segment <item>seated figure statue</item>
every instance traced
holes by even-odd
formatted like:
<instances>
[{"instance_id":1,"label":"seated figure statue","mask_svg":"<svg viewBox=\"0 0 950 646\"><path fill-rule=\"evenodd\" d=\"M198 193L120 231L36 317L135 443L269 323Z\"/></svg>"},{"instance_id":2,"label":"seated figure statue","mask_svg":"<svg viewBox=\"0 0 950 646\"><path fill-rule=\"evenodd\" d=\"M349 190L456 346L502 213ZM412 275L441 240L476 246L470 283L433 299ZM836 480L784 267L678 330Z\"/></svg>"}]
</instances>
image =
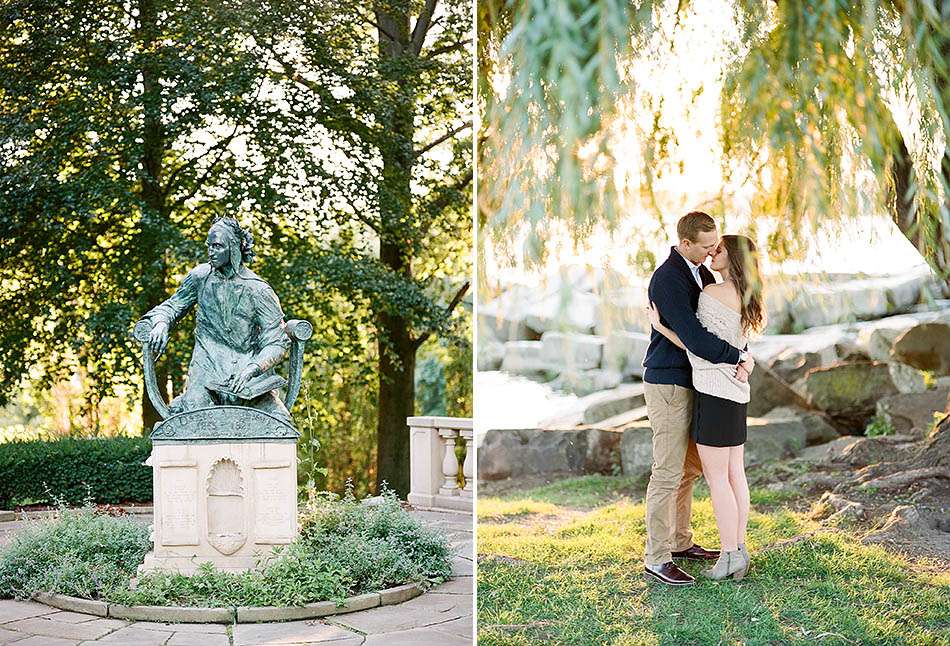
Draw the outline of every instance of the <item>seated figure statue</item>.
<instances>
[{"instance_id":1,"label":"seated figure statue","mask_svg":"<svg viewBox=\"0 0 950 646\"><path fill-rule=\"evenodd\" d=\"M195 345L189 366L186 389L168 405L169 414L174 414L220 405L239 405L259 409L293 426L287 404L278 397L277 389L286 386L286 381L275 374L273 368L284 359L292 342L285 332L283 314L277 296L266 282L244 265L253 258L252 237L234 218L224 217L216 220L211 227L207 239L208 262L191 270L172 296L142 317L152 327L144 344L152 356L160 355L167 345L169 328L192 308L196 307Z\"/></svg>"}]
</instances>

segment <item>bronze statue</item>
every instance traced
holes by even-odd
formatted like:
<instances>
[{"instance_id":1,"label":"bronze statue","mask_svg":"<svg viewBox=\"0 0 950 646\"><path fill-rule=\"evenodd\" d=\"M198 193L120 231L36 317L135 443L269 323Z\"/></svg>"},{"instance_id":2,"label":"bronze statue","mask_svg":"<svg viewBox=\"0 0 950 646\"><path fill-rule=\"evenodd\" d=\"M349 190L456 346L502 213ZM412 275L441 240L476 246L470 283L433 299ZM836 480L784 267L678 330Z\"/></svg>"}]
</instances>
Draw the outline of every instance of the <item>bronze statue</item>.
<instances>
[{"instance_id":1,"label":"bronze statue","mask_svg":"<svg viewBox=\"0 0 950 646\"><path fill-rule=\"evenodd\" d=\"M148 312L136 326L135 337L142 342L146 357L146 386L154 386L154 367L151 363L167 346L169 329L192 308L196 307L195 345L189 366L186 389L166 407L155 387L149 388L150 398L163 418L191 411L219 406L242 406L260 410L293 427L289 410L299 390L303 341L313 332L306 320L285 322L277 296L268 284L245 265L254 257L252 236L230 217L217 219L210 228L207 239L208 262L192 269L171 297ZM281 363L294 342L295 346L291 362L291 383L286 400L280 400L277 389L287 386L287 381L274 373L274 367Z\"/></svg>"}]
</instances>

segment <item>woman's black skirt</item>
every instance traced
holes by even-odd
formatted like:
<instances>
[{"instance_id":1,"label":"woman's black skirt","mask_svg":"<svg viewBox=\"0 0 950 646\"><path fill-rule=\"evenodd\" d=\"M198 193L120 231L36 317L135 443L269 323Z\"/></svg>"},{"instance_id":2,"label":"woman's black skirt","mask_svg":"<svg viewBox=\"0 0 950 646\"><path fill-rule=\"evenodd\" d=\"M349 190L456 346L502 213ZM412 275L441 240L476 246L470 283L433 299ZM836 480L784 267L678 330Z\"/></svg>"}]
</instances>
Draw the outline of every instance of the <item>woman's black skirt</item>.
<instances>
[{"instance_id":1,"label":"woman's black skirt","mask_svg":"<svg viewBox=\"0 0 950 646\"><path fill-rule=\"evenodd\" d=\"M694 397L692 431L692 437L697 444L719 447L729 447L742 445L746 442L747 430L747 404L726 399L696 391Z\"/></svg>"}]
</instances>

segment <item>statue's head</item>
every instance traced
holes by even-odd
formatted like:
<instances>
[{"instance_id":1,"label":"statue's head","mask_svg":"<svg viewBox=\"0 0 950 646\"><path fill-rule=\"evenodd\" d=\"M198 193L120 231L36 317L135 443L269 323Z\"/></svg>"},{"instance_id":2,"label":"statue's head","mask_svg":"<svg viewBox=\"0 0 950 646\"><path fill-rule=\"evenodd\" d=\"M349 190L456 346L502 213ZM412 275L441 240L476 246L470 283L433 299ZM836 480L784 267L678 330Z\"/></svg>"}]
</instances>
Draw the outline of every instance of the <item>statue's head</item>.
<instances>
[{"instance_id":1,"label":"statue's head","mask_svg":"<svg viewBox=\"0 0 950 646\"><path fill-rule=\"evenodd\" d=\"M216 269L221 269L229 265L236 274L239 270L242 264L246 264L253 259L253 239L249 231L242 228L235 218L228 217L222 217L215 220L210 229L207 240L208 258L210 264Z\"/></svg>"}]
</instances>

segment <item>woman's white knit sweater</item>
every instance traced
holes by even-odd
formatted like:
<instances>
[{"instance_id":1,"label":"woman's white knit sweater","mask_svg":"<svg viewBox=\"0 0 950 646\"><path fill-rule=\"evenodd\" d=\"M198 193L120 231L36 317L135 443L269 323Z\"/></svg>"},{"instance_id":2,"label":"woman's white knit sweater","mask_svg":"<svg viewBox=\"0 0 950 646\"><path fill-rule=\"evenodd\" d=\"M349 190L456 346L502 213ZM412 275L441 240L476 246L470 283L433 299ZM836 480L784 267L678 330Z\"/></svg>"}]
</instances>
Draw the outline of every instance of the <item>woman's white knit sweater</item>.
<instances>
[{"instance_id":1,"label":"woman's white knit sweater","mask_svg":"<svg viewBox=\"0 0 950 646\"><path fill-rule=\"evenodd\" d=\"M746 404L750 399L750 384L739 381L735 376L736 365L732 364L715 364L709 362L686 350L693 370L692 376L694 389L699 392ZM746 346L747 338L743 335L741 325L741 315L705 291L699 297L696 315L700 323L710 332L737 348L741 349Z\"/></svg>"}]
</instances>

